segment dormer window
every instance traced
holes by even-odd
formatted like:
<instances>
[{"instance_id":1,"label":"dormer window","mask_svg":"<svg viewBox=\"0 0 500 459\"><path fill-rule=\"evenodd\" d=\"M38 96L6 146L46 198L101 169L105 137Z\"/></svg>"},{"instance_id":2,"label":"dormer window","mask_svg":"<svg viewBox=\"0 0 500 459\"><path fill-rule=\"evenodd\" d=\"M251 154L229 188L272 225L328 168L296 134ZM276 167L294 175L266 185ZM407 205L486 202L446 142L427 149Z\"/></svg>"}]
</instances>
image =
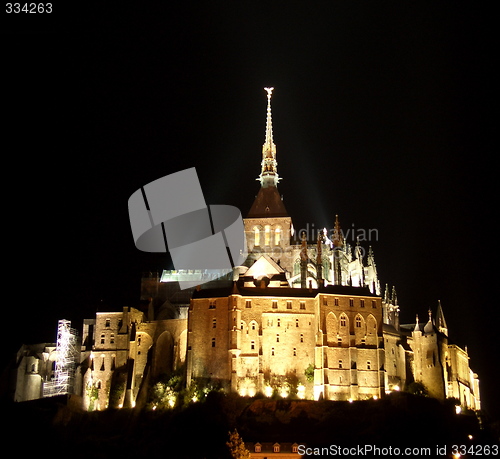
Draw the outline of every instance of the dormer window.
<instances>
[{"instance_id":1,"label":"dormer window","mask_svg":"<svg viewBox=\"0 0 500 459\"><path fill-rule=\"evenodd\" d=\"M273 446L273 452L275 453L279 453L280 451L280 447L279 443L275 443Z\"/></svg>"},{"instance_id":2,"label":"dormer window","mask_svg":"<svg viewBox=\"0 0 500 459\"><path fill-rule=\"evenodd\" d=\"M260 453L261 451L261 445L260 443L256 443L255 446L254 450L256 453Z\"/></svg>"}]
</instances>

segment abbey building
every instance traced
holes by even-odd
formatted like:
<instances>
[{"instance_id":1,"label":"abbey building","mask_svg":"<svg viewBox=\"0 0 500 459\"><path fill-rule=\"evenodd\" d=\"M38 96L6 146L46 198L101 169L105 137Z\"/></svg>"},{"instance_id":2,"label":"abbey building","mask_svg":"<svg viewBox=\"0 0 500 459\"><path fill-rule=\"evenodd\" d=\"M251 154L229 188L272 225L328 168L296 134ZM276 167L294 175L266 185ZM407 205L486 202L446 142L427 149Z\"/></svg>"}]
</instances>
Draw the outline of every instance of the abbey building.
<instances>
[{"instance_id":1,"label":"abbey building","mask_svg":"<svg viewBox=\"0 0 500 459\"><path fill-rule=\"evenodd\" d=\"M273 88L267 88L266 128L257 196L244 221L249 256L243 266L235 267L231 276L206 278L206 282L196 288L180 290L177 281L188 278L194 273L165 271L160 276L153 272L142 278L141 306L116 312L97 312L96 317L84 321L77 359L67 372L72 392L80 396L85 409L145 405L149 388L158 378L176 371L183 371L187 386L207 380L245 396L260 394L309 399L353 400L383 397L392 391L404 390L422 392L439 399L456 398L462 407L480 410L479 377L470 369L468 352L450 341L443 308L440 303L424 320L402 325L399 320L400 309L395 290L381 287L373 252L357 243L351 248L344 236L339 218L332 215L332 230L319 230L314 234L296 233L278 189L279 176L276 149L273 138L271 102ZM63 367L56 365L64 349L59 343L20 348L17 358L15 400L20 401L44 396L44 385L59 378Z\"/></svg>"}]
</instances>

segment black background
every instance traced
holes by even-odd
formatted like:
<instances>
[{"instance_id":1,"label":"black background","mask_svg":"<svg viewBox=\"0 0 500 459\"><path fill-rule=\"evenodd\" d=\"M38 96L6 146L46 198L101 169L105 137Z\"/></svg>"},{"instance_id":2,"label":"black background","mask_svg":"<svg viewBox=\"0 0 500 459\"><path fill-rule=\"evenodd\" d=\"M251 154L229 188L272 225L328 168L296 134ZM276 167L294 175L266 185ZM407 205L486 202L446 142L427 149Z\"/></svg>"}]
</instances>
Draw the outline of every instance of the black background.
<instances>
[{"instance_id":1,"label":"black background","mask_svg":"<svg viewBox=\"0 0 500 459\"><path fill-rule=\"evenodd\" d=\"M24 343L54 341L58 318L69 318L78 329L83 317L92 317L97 309L106 310L137 304L141 272L168 268L168 255L146 254L135 249L128 220L127 199L137 189L148 182L187 167L196 166L207 203L237 205L245 216L256 194L265 129L266 86L274 86L272 105L281 194L297 230L308 225L331 228L337 213L343 228L378 229L377 241L371 241L381 283L396 286L403 323L425 318L441 299L453 342L468 347L472 367L481 378L484 409L499 415L498 383L497 224L498 199L494 136L492 13L476 2L399 2L395 1L261 2L190 2L183 6L124 5L87 2L72 6L53 2L53 14L3 14L2 53L4 212L4 322L8 335L4 345L13 353Z\"/></svg>"}]
</instances>

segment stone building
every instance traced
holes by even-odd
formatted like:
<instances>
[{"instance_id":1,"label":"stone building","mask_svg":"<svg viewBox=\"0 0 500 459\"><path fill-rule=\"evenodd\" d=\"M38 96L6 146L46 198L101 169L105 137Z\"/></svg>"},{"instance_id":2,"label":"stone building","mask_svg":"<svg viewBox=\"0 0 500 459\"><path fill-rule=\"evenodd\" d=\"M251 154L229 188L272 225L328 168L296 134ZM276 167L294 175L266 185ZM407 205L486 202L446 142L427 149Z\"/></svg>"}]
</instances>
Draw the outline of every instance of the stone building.
<instances>
[{"instance_id":1,"label":"stone building","mask_svg":"<svg viewBox=\"0 0 500 459\"><path fill-rule=\"evenodd\" d=\"M236 266L232 275L214 279L214 274L185 271L165 271L160 275L151 272L142 278L139 308L124 307L120 312L100 312L83 323L81 352L74 385L75 392L83 397L85 409L104 409L110 406L131 406L144 404L150 383L176 369L185 368L187 385L197 381L216 381L227 390L250 396L259 393L311 399L352 400L383 397L391 391L419 389L438 399L457 398L463 407L480 410L479 379L470 367L467 351L449 340L447 327L441 303L425 323L400 324L399 315L400 308L394 288L382 292L373 251L361 245L370 239L369 234L359 234L354 247L348 244L337 216L332 217L333 227L329 230L296 232L278 189L276 146L273 139L271 108L272 88L267 88L266 132L262 155L259 192L244 221L249 256L243 266ZM43 383L50 375L51 348L41 345L37 348L21 348L17 361L16 401L43 396ZM195 288L180 290L178 281L206 275L206 282Z\"/></svg>"}]
</instances>

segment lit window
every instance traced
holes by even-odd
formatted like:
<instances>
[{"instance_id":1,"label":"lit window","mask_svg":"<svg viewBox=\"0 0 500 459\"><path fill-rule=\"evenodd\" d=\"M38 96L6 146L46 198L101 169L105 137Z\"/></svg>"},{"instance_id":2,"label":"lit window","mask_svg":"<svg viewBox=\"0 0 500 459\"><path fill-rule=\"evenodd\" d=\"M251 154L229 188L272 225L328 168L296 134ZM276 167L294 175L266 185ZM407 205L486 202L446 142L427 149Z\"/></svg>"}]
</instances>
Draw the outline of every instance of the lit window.
<instances>
[{"instance_id":1,"label":"lit window","mask_svg":"<svg viewBox=\"0 0 500 459\"><path fill-rule=\"evenodd\" d=\"M274 245L279 245L279 244L281 240L281 227L277 227L275 230L275 238Z\"/></svg>"},{"instance_id":2,"label":"lit window","mask_svg":"<svg viewBox=\"0 0 500 459\"><path fill-rule=\"evenodd\" d=\"M265 246L269 246L270 244L271 230L270 225L266 225L265 228Z\"/></svg>"},{"instance_id":3,"label":"lit window","mask_svg":"<svg viewBox=\"0 0 500 459\"><path fill-rule=\"evenodd\" d=\"M258 227L254 227L254 244L255 246L259 246L260 244L260 231Z\"/></svg>"},{"instance_id":4,"label":"lit window","mask_svg":"<svg viewBox=\"0 0 500 459\"><path fill-rule=\"evenodd\" d=\"M292 445L292 453L298 453L298 446L299 445L296 444Z\"/></svg>"},{"instance_id":5,"label":"lit window","mask_svg":"<svg viewBox=\"0 0 500 459\"><path fill-rule=\"evenodd\" d=\"M280 452L280 445L277 443L273 445L273 451L276 453Z\"/></svg>"}]
</instances>

